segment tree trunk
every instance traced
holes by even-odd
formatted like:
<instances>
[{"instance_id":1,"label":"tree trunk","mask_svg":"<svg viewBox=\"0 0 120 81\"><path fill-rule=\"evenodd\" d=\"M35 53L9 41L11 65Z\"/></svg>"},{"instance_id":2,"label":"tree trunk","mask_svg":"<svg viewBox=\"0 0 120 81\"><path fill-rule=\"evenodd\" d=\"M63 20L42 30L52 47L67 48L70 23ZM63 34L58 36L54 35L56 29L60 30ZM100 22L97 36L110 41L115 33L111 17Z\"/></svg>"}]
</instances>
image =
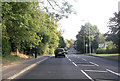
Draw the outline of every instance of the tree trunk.
<instances>
[{"instance_id":1,"label":"tree trunk","mask_svg":"<svg viewBox=\"0 0 120 81\"><path fill-rule=\"evenodd\" d=\"M17 56L19 53L19 51L17 47L16 54Z\"/></svg>"}]
</instances>

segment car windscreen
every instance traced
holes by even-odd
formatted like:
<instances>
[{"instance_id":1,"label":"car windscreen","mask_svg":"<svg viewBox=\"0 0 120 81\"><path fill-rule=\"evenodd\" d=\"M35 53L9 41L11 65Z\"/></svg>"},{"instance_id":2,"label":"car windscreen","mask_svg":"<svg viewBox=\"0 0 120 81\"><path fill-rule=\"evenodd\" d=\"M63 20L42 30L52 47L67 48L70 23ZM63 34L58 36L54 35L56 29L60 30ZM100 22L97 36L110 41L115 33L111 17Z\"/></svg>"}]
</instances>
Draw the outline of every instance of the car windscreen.
<instances>
[{"instance_id":1,"label":"car windscreen","mask_svg":"<svg viewBox=\"0 0 120 81\"><path fill-rule=\"evenodd\" d=\"M63 49L57 49L57 52L63 52Z\"/></svg>"}]
</instances>

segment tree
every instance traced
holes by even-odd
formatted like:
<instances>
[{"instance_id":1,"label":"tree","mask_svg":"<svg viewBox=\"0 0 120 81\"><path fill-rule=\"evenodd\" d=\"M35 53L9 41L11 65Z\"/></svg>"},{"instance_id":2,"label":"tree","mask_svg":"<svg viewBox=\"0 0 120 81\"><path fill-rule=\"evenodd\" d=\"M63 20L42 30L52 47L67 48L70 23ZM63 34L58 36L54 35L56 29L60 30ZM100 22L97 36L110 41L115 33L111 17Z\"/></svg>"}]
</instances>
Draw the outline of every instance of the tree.
<instances>
[{"instance_id":1,"label":"tree","mask_svg":"<svg viewBox=\"0 0 120 81\"><path fill-rule=\"evenodd\" d=\"M2 16L2 24L3 32L2 30L3 36L1 37L6 38L8 39L2 41L6 42L8 41L12 50L10 51L16 51L17 53L24 51L24 53L28 54L33 52L36 47L41 47L38 49L44 49L38 53L40 53L46 50L46 45L48 45L50 49L55 49L58 45L57 27L57 24L53 21L50 18L47 14L46 12L40 10L39 5L37 2L26 2L28 3L22 2L18 3L12 2L6 2L2 4L3 9ZM4 51L4 48L3 49Z\"/></svg>"},{"instance_id":2,"label":"tree","mask_svg":"<svg viewBox=\"0 0 120 81\"><path fill-rule=\"evenodd\" d=\"M5 49L9 49L9 52L16 52L17 54L20 52L22 52L26 54L30 54L30 53L34 52L35 48L37 48L39 54L47 52L52 53L58 46L58 42L59 44L60 42L59 46L64 48L66 45L66 44L63 37L62 36L58 36L57 27L57 26L56 22L63 17L65 17L69 16L67 15L72 13L72 5L71 5L67 2L66 1L62 1L62 3L58 4L58 1L54 0L47 0L47 2L51 5L49 6L45 6L45 4L42 5L44 5L43 9L46 9L47 12L43 11L41 5L39 7L39 3L37 2L6 2L2 3L2 30L3 28L2 32L3 36L2 35L3 40L3 44L4 46L6 41L7 43L7 45L10 45L3 48L4 52L3 50L4 54ZM60 10L56 11L54 10L58 10L54 8L53 11L54 12L47 11L50 6L51 8L53 5L57 6ZM44 0L43 2L45 2ZM42 3L41 1L40 3Z\"/></svg>"},{"instance_id":3,"label":"tree","mask_svg":"<svg viewBox=\"0 0 120 81\"><path fill-rule=\"evenodd\" d=\"M69 15L73 13L75 14L76 13L73 8L73 7L69 2L65 0L64 1L62 0L57 1L59 0L45 0L47 1L43 1L39 4L44 5L40 8L47 10L46 11L51 18L52 20L57 21L63 18L64 17L68 18L68 14ZM46 4L48 5L45 5Z\"/></svg>"},{"instance_id":4,"label":"tree","mask_svg":"<svg viewBox=\"0 0 120 81\"><path fill-rule=\"evenodd\" d=\"M86 25L81 26L81 30L79 32L76 36L77 40L75 42L76 46L75 44L76 47L75 47L77 51L79 51L81 53L85 53L85 50L88 49L86 50L90 52L91 51L89 50L94 51L90 49L92 49L96 50L98 45L98 40L97 40L99 33L99 31L96 25L92 25L89 23L84 24ZM88 47L85 49L85 46L87 43Z\"/></svg>"},{"instance_id":5,"label":"tree","mask_svg":"<svg viewBox=\"0 0 120 81\"><path fill-rule=\"evenodd\" d=\"M59 38L59 43L58 47L61 48L65 48L66 46L66 44L64 38L62 36L58 36Z\"/></svg>"},{"instance_id":6,"label":"tree","mask_svg":"<svg viewBox=\"0 0 120 81\"><path fill-rule=\"evenodd\" d=\"M94 38L93 43L92 41L92 46L94 50L94 52L96 52L96 48L97 49L99 44L104 44L105 42L105 38L104 34L98 33L97 33Z\"/></svg>"},{"instance_id":7,"label":"tree","mask_svg":"<svg viewBox=\"0 0 120 81\"><path fill-rule=\"evenodd\" d=\"M118 13L115 12L114 15L114 17L111 17L109 20L109 24L108 22L109 31L104 35L107 36L106 41L113 41L113 42L117 47L119 50L120 46L120 42L119 44L120 38L120 25L119 27L120 21L120 12ZM119 51L120 53L120 50Z\"/></svg>"},{"instance_id":8,"label":"tree","mask_svg":"<svg viewBox=\"0 0 120 81\"><path fill-rule=\"evenodd\" d=\"M18 54L18 50L20 47L21 42L27 41L33 34L31 26L32 22L32 11L34 11L36 7L37 6L32 4L39 4L37 3L30 2L28 3L21 3L17 2L19 3L9 2L8 3L6 2L2 4L3 11L2 14L2 21L3 19L2 24L4 26L2 26L4 30L4 32L8 32L7 33L10 38L10 40L9 40L11 43L12 47L15 47L11 50L13 51L17 51ZM27 37L28 39L26 39Z\"/></svg>"}]
</instances>

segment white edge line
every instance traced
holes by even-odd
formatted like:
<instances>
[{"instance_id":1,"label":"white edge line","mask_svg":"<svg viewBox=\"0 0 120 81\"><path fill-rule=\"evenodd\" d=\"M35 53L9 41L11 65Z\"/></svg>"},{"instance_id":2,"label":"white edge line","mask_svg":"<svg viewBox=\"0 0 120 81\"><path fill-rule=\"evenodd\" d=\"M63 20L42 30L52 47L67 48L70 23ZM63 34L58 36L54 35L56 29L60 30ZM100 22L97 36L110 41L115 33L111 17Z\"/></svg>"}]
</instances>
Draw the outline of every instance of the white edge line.
<instances>
[{"instance_id":1,"label":"white edge line","mask_svg":"<svg viewBox=\"0 0 120 81\"><path fill-rule=\"evenodd\" d=\"M97 66L99 66L99 65L92 62L89 63L96 65Z\"/></svg>"},{"instance_id":2,"label":"white edge line","mask_svg":"<svg viewBox=\"0 0 120 81\"><path fill-rule=\"evenodd\" d=\"M89 79L93 81L94 81L87 73L82 70L80 71Z\"/></svg>"},{"instance_id":3,"label":"white edge line","mask_svg":"<svg viewBox=\"0 0 120 81\"><path fill-rule=\"evenodd\" d=\"M42 60L29 66L18 73L8 78L9 79L13 79L17 77L26 71L34 67L39 63L47 59L48 58L46 58Z\"/></svg>"},{"instance_id":4,"label":"white edge line","mask_svg":"<svg viewBox=\"0 0 120 81\"><path fill-rule=\"evenodd\" d=\"M77 66L73 61L72 63L77 67Z\"/></svg>"},{"instance_id":5,"label":"white edge line","mask_svg":"<svg viewBox=\"0 0 120 81\"><path fill-rule=\"evenodd\" d=\"M112 71L108 69L105 69L108 71L116 75L120 76L120 73L117 73Z\"/></svg>"}]
</instances>

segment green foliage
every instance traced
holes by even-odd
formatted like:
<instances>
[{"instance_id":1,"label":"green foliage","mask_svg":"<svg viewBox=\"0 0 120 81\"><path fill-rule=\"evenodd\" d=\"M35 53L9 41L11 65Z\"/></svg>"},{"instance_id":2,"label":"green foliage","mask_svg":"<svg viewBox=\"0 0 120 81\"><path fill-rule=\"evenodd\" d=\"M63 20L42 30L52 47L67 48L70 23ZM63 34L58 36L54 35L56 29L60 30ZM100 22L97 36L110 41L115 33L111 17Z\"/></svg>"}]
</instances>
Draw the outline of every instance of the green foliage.
<instances>
[{"instance_id":1,"label":"green foliage","mask_svg":"<svg viewBox=\"0 0 120 81\"><path fill-rule=\"evenodd\" d=\"M7 35L3 35L2 38L2 56L5 57L5 56L10 54L11 48L10 42L9 41L9 37Z\"/></svg>"},{"instance_id":2,"label":"green foliage","mask_svg":"<svg viewBox=\"0 0 120 81\"><path fill-rule=\"evenodd\" d=\"M40 8L47 10L45 11L48 13L52 20L56 21L56 22L65 17L66 18L68 18L68 15L73 14L71 13L76 14L75 9L73 9L73 6L65 0L64 1L60 0L59 1L57 0L47 0L47 2L44 2L44 1L40 4L44 6ZM44 3L47 3L49 5L44 5Z\"/></svg>"},{"instance_id":3,"label":"green foliage","mask_svg":"<svg viewBox=\"0 0 120 81\"><path fill-rule=\"evenodd\" d=\"M106 48L98 48L96 52L98 54L105 54L106 52Z\"/></svg>"},{"instance_id":4,"label":"green foliage","mask_svg":"<svg viewBox=\"0 0 120 81\"><path fill-rule=\"evenodd\" d=\"M114 45L112 41L108 41L110 42L105 42L106 46L106 48L98 48L97 51L98 54L106 54L104 53L111 54L119 52L118 51L118 50L115 44Z\"/></svg>"},{"instance_id":5,"label":"green foliage","mask_svg":"<svg viewBox=\"0 0 120 81\"><path fill-rule=\"evenodd\" d=\"M48 53L50 50L50 54L51 53L57 48L59 39L57 33L57 24L53 21L50 18L47 14L46 12L40 10L39 5L37 2L4 2L2 5L3 10L2 15L2 24L3 24L2 28L3 28L2 32L5 33L7 33L8 37L7 39L4 35L4 33L2 37L3 39L3 46L8 45L10 45L5 48L2 49L5 50L8 49L12 51L17 51L17 49L21 52L26 53L24 54L29 54L35 51L35 47L38 47L38 53L41 54ZM4 51L2 52L6 53ZM7 54L9 54L8 51ZM5 43L6 42L8 43Z\"/></svg>"},{"instance_id":6,"label":"green foliage","mask_svg":"<svg viewBox=\"0 0 120 81\"><path fill-rule=\"evenodd\" d=\"M93 50L94 48L96 50L98 48L98 44L101 39L100 40L96 40L99 38L99 34L100 34L98 29L97 26L93 25L89 24L91 23L86 23L86 24L82 26L80 31L79 32L76 36L77 40L75 42L75 46L76 50L82 53L85 53L85 49L87 49L88 52L89 50L89 45L91 45ZM85 46L87 43L88 47L86 48Z\"/></svg>"},{"instance_id":7,"label":"green foliage","mask_svg":"<svg viewBox=\"0 0 120 81\"><path fill-rule=\"evenodd\" d=\"M112 41L108 41L110 42L106 42L106 46L107 44L106 49L106 53L117 53L118 51L118 50L115 44L114 45Z\"/></svg>"},{"instance_id":8,"label":"green foliage","mask_svg":"<svg viewBox=\"0 0 120 81\"><path fill-rule=\"evenodd\" d=\"M58 13L54 13L48 11L47 13L43 11L42 11L41 7L38 2L3 2L2 5L2 15L1 13L2 21L2 25L3 31L2 29L3 37L2 35L3 41L3 54L8 54L12 51L18 51L27 54L31 54L36 51L35 49L37 46L37 50L38 54L42 54L47 53L52 54L54 51L58 46L59 44L59 47L64 48L64 47L68 48L69 46L66 47L66 44L64 38L60 35L58 35L57 26L56 22L63 17L65 17L69 16L67 15L72 13L72 5L68 5L70 4L66 2L66 1L61 4L63 5L57 4L59 3L54 0L53 1L56 5L57 6L62 6L59 8L63 9ZM46 0L49 2L51 3L51 1ZM41 4L43 4L44 5L42 1ZM5 35L7 32L7 36ZM48 8L47 6L46 11ZM51 7L53 5L52 3ZM6 51L7 49L8 51L8 52ZM60 13L62 14L59 14Z\"/></svg>"},{"instance_id":9,"label":"green foliage","mask_svg":"<svg viewBox=\"0 0 120 81\"><path fill-rule=\"evenodd\" d=\"M119 43L120 39L120 25L119 27L120 21L119 23L120 19L120 12L116 13L115 11L114 16L115 17L111 17L109 20L109 25L108 23L109 30L105 35L107 36L106 41L113 41L113 42L117 47L119 50L119 54L120 52L120 41Z\"/></svg>"},{"instance_id":10,"label":"green foliage","mask_svg":"<svg viewBox=\"0 0 120 81\"><path fill-rule=\"evenodd\" d=\"M65 48L66 52L72 45L73 47L74 41L75 40L70 39L72 40L69 40L65 39L66 47Z\"/></svg>"},{"instance_id":11,"label":"green foliage","mask_svg":"<svg viewBox=\"0 0 120 81\"><path fill-rule=\"evenodd\" d=\"M61 36L59 36L59 43L58 47L61 48L65 48L66 46L66 44L64 38Z\"/></svg>"}]
</instances>

